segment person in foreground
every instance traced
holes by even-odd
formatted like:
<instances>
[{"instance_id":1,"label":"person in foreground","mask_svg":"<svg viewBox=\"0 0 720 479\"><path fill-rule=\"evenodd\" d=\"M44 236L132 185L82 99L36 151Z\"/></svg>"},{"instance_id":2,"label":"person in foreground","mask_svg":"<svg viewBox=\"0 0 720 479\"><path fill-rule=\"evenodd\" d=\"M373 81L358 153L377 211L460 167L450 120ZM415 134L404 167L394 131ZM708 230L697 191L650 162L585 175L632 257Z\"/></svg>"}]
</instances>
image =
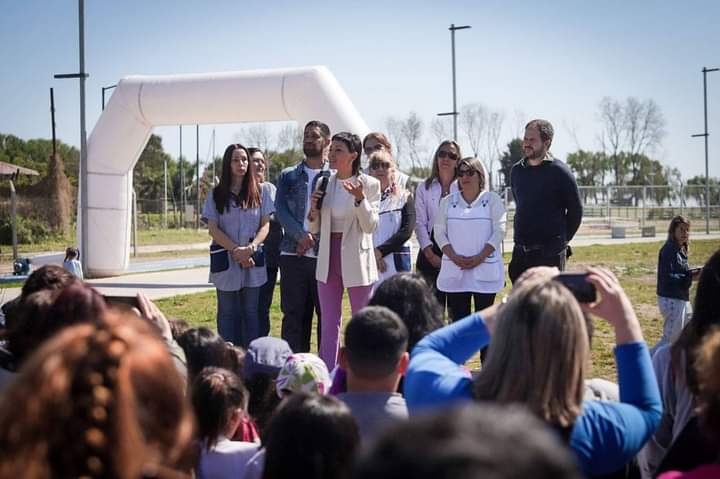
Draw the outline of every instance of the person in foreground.
<instances>
[{"instance_id":1,"label":"person in foreground","mask_svg":"<svg viewBox=\"0 0 720 479\"><path fill-rule=\"evenodd\" d=\"M449 411L430 414L387 430L371 447L360 454L353 471L353 479L510 479L523 478L546 479L580 479L571 456L561 443L542 423L523 408L517 406L477 405L468 404Z\"/></svg>"},{"instance_id":2,"label":"person in foreground","mask_svg":"<svg viewBox=\"0 0 720 479\"><path fill-rule=\"evenodd\" d=\"M382 429L398 421L407 419L408 413L404 398L397 391L400 380L407 367L409 356L406 350L408 335L407 328L394 312L382 306L368 306L353 316L346 329L344 346L340 351L339 364L347 373L347 391L336 396L349 406L357 422L359 433L364 442L374 438Z\"/></svg>"},{"instance_id":3,"label":"person in foreground","mask_svg":"<svg viewBox=\"0 0 720 479\"><path fill-rule=\"evenodd\" d=\"M522 403L565 438L584 474L592 476L614 473L630 461L648 439L659 423L662 412L658 387L654 377L648 349L630 301L614 275L606 269L590 268L588 279L601 295L597 302L580 306L568 289L550 278L558 271L553 268L536 268L527 272L499 310L494 306L432 333L419 343L413 351L405 382L405 396L411 415L432 407L436 408L471 399L501 403ZM616 342L615 354L619 378L620 402L583 401L584 383L590 355L588 336L583 309L608 321L615 330ZM486 362L475 383L462 365L489 342L489 349Z\"/></svg>"},{"instance_id":4,"label":"person in foreground","mask_svg":"<svg viewBox=\"0 0 720 479\"><path fill-rule=\"evenodd\" d=\"M704 340L696 352L696 360L694 369L697 376L698 386L698 395L697 399L700 418L700 426L708 441L715 449L715 455L711 462L699 466L686 473L674 471L661 474L659 479L710 479L720 477L720 464L718 464L718 456L720 456L720 409L720 332L716 331Z\"/></svg>"},{"instance_id":5,"label":"person in foreground","mask_svg":"<svg viewBox=\"0 0 720 479\"><path fill-rule=\"evenodd\" d=\"M103 477L135 479L142 477L179 477L178 469L188 471L191 466L193 423L192 414L185 396L185 382L176 369L156 329L130 313L107 312L95 322L68 327L44 344L26 363L0 403L0 478Z\"/></svg>"}]
</instances>

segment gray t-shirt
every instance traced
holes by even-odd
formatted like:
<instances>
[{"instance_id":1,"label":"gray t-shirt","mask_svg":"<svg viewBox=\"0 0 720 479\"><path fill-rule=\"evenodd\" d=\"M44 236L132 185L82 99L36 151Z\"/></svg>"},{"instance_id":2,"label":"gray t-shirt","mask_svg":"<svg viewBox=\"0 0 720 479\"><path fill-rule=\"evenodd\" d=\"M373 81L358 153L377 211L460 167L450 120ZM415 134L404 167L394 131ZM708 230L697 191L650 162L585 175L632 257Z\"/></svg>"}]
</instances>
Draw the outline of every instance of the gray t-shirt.
<instances>
[{"instance_id":1,"label":"gray t-shirt","mask_svg":"<svg viewBox=\"0 0 720 479\"><path fill-rule=\"evenodd\" d=\"M395 393L365 392L346 392L336 396L348 405L357 423L360 436L363 442L374 438L387 427L399 421L407 420L408 412L405 400L402 395Z\"/></svg>"},{"instance_id":2,"label":"gray t-shirt","mask_svg":"<svg viewBox=\"0 0 720 479\"><path fill-rule=\"evenodd\" d=\"M203 209L202 216L203 221L213 220L217 222L219 229L223 232L238 245L247 246L256 234L263 216L268 216L275 211L274 205L269 188L261 188L261 204L259 208L244 209L235 205L234 201L230 199L230 206L224 210L223 214L218 214L212 194L208 195ZM210 282L214 284L217 289L223 291L237 291L245 287L258 287L263 285L267 280L266 266L249 268L243 268L230 258L228 270L210 274Z\"/></svg>"}]
</instances>

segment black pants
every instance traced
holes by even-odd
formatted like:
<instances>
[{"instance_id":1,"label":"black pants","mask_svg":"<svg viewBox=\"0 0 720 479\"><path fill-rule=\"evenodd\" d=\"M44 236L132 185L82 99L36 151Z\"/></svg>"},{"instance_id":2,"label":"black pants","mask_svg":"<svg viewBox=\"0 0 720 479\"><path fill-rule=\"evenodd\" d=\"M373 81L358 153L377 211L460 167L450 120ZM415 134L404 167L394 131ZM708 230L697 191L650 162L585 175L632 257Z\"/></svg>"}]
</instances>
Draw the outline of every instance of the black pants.
<instances>
[{"instance_id":1,"label":"black pants","mask_svg":"<svg viewBox=\"0 0 720 479\"><path fill-rule=\"evenodd\" d=\"M472 311L476 312L491 306L494 302L496 294L490 294L466 292L461 292L457 293L446 293L447 299L449 318L452 323L470 315ZM471 312L471 301L474 302L474 308Z\"/></svg>"},{"instance_id":2,"label":"black pants","mask_svg":"<svg viewBox=\"0 0 720 479\"><path fill-rule=\"evenodd\" d=\"M320 311L317 284L315 277L316 259L302 256L281 255L279 262L281 277L280 281L281 307L283 315L281 335L289 344L293 352L309 352L312 328L313 310L317 315L317 339L319 345L320 335Z\"/></svg>"},{"instance_id":3,"label":"black pants","mask_svg":"<svg viewBox=\"0 0 720 479\"><path fill-rule=\"evenodd\" d=\"M272 302L277 279L278 267L274 266L272 267L268 265L266 269L267 271L267 281L260 289L259 294L258 317L258 332L260 337L267 336L270 334L270 315L269 313Z\"/></svg>"},{"instance_id":4,"label":"black pants","mask_svg":"<svg viewBox=\"0 0 720 479\"><path fill-rule=\"evenodd\" d=\"M564 271L566 262L566 250L564 247L560 253L552 255L545 255L542 250L524 251L521 247L515 246L512 253L512 257L508 268L508 272L510 279L513 284L526 270L536 266L550 266L558 267L560 271Z\"/></svg>"},{"instance_id":5,"label":"black pants","mask_svg":"<svg viewBox=\"0 0 720 479\"><path fill-rule=\"evenodd\" d=\"M474 312L480 311L492 305L497 294L491 294L464 292L458 293L447 293L447 298L450 322L454 322L464 318L471 314L471 299L474 303ZM481 348L481 361L484 362L487 354L487 347Z\"/></svg>"}]
</instances>

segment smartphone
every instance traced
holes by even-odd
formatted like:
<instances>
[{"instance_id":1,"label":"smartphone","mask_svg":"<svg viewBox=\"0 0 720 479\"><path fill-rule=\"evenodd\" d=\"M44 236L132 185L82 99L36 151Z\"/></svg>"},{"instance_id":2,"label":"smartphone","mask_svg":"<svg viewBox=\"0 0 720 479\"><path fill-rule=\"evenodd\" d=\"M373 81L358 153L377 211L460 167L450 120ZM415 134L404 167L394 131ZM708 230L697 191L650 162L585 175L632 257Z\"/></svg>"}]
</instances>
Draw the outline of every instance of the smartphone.
<instances>
[{"instance_id":1,"label":"smartphone","mask_svg":"<svg viewBox=\"0 0 720 479\"><path fill-rule=\"evenodd\" d=\"M317 208L319 211L322 207L323 202L326 192L327 187L329 180L328 176L323 175L323 176L320 180L317 190L318 191L322 193L322 196L318 199L317 204Z\"/></svg>"},{"instance_id":2,"label":"smartphone","mask_svg":"<svg viewBox=\"0 0 720 479\"><path fill-rule=\"evenodd\" d=\"M556 280L569 289L579 303L591 303L596 301L597 297L595 286L587 280L588 273L561 273L552 279Z\"/></svg>"},{"instance_id":3,"label":"smartphone","mask_svg":"<svg viewBox=\"0 0 720 479\"><path fill-rule=\"evenodd\" d=\"M136 296L130 296L108 295L104 296L106 302L110 305L124 305L129 307L134 308L140 309L138 301Z\"/></svg>"}]
</instances>

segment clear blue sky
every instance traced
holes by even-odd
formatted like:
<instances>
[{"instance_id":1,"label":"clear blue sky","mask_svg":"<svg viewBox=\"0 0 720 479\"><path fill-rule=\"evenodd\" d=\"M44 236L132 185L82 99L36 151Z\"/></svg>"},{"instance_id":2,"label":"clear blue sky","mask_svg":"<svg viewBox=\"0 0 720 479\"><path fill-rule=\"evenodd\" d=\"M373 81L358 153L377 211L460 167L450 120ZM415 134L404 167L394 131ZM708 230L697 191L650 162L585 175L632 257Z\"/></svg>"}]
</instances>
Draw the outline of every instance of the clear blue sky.
<instances>
[{"instance_id":1,"label":"clear blue sky","mask_svg":"<svg viewBox=\"0 0 720 479\"><path fill-rule=\"evenodd\" d=\"M689 136L702 131L702 66L720 67L720 3L714 0L560 1L369 1L362 2L266 1L94 0L86 2L86 44L88 133L92 130L101 110L101 88L132 74L164 74L274 68L322 64L329 66L371 128L382 130L386 116L402 117L415 110L427 125L437 112L451 110L450 40L447 28L451 23L472 25L472 29L457 33L458 104L479 102L505 113L504 143L517 133L520 120L544 116L557 127L553 151L561 158L578 148L598 149L597 105L602 96L652 98L660 105L666 120L667 135L654 157L681 170L685 178L704 173L703 141ZM0 18L0 131L24 138L50 137L49 87L55 86L58 135L65 143L79 144L78 80L53 80L53 74L78 71L77 0L3 0ZM709 74L710 175L720 175L720 74ZM241 125L228 125L217 128L218 150L233 140ZM177 128L159 128L167 150L177 154ZM193 157L195 149L194 128L187 128L183 148ZM206 155L211 127L201 128L200 156Z\"/></svg>"}]
</instances>

